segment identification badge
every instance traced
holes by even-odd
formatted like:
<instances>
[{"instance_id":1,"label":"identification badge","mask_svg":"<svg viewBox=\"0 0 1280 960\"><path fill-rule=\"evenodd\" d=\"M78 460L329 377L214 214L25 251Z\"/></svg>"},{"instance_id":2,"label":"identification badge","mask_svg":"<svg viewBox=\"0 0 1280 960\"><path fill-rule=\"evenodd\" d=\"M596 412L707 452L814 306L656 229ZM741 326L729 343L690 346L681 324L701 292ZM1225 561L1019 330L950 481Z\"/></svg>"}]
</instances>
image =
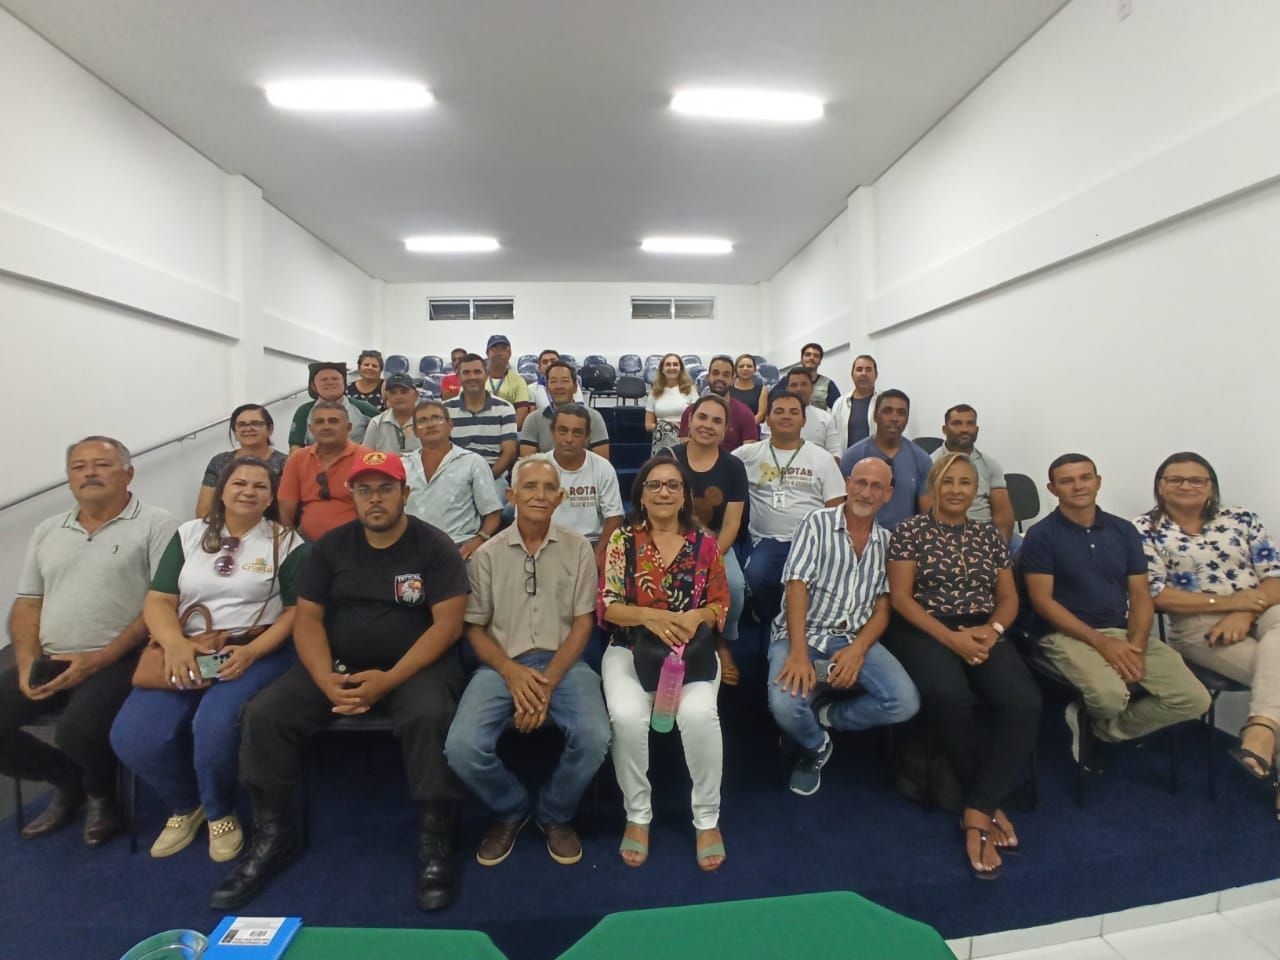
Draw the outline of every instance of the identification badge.
<instances>
[{"instance_id":1,"label":"identification badge","mask_svg":"<svg viewBox=\"0 0 1280 960\"><path fill-rule=\"evenodd\" d=\"M786 508L786 491L781 488L777 488L772 493L772 507L777 510L782 510Z\"/></svg>"}]
</instances>

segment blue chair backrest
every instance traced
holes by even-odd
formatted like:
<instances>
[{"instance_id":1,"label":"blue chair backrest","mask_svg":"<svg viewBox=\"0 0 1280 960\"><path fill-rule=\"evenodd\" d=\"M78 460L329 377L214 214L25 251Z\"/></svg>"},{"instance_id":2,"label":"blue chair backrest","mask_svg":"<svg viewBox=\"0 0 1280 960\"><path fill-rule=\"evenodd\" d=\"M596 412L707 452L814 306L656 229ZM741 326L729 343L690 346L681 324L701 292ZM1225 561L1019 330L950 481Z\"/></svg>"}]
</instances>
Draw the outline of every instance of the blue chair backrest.
<instances>
[{"instance_id":1,"label":"blue chair backrest","mask_svg":"<svg viewBox=\"0 0 1280 960\"><path fill-rule=\"evenodd\" d=\"M639 355L633 354L625 354L620 356L617 369L621 374L631 374L640 373L643 369L643 363Z\"/></svg>"},{"instance_id":2,"label":"blue chair backrest","mask_svg":"<svg viewBox=\"0 0 1280 960\"><path fill-rule=\"evenodd\" d=\"M647 366L644 372L644 382L650 386L654 383L658 376L659 371L657 366Z\"/></svg>"},{"instance_id":3,"label":"blue chair backrest","mask_svg":"<svg viewBox=\"0 0 1280 960\"><path fill-rule=\"evenodd\" d=\"M528 385L532 385L536 383L539 375L533 371L518 371Z\"/></svg>"},{"instance_id":4,"label":"blue chair backrest","mask_svg":"<svg viewBox=\"0 0 1280 960\"><path fill-rule=\"evenodd\" d=\"M765 357L761 355L752 355L753 358L758 368L767 362Z\"/></svg>"},{"instance_id":5,"label":"blue chair backrest","mask_svg":"<svg viewBox=\"0 0 1280 960\"><path fill-rule=\"evenodd\" d=\"M780 380L780 374L778 368L774 365L766 363L761 363L758 368L759 374L762 378L765 385L772 387Z\"/></svg>"},{"instance_id":6,"label":"blue chair backrest","mask_svg":"<svg viewBox=\"0 0 1280 960\"><path fill-rule=\"evenodd\" d=\"M616 386L618 396L622 399L641 399L647 394L648 390L643 380L637 377L623 376L618 379Z\"/></svg>"},{"instance_id":7,"label":"blue chair backrest","mask_svg":"<svg viewBox=\"0 0 1280 960\"><path fill-rule=\"evenodd\" d=\"M395 373L408 373L410 369L410 363L408 358L403 355L394 354L386 356L384 367L384 373L388 375Z\"/></svg>"},{"instance_id":8,"label":"blue chair backrest","mask_svg":"<svg viewBox=\"0 0 1280 960\"><path fill-rule=\"evenodd\" d=\"M598 355L592 354L585 357L583 364L583 366L595 366L606 365L608 361L603 355Z\"/></svg>"},{"instance_id":9,"label":"blue chair backrest","mask_svg":"<svg viewBox=\"0 0 1280 960\"><path fill-rule=\"evenodd\" d=\"M528 363L532 363L536 369L537 363L537 355L527 354L519 357L517 361L517 369Z\"/></svg>"},{"instance_id":10,"label":"blue chair backrest","mask_svg":"<svg viewBox=\"0 0 1280 960\"><path fill-rule=\"evenodd\" d=\"M696 388L700 394L705 391L707 387L707 382L708 380L707 375L705 372L698 374L695 380Z\"/></svg>"},{"instance_id":11,"label":"blue chair backrest","mask_svg":"<svg viewBox=\"0 0 1280 960\"><path fill-rule=\"evenodd\" d=\"M559 355L561 360L570 364L576 368L578 365L576 358L573 354L564 353Z\"/></svg>"},{"instance_id":12,"label":"blue chair backrest","mask_svg":"<svg viewBox=\"0 0 1280 960\"><path fill-rule=\"evenodd\" d=\"M686 367L696 365L703 366L701 356L689 354L691 355L684 355L682 359Z\"/></svg>"},{"instance_id":13,"label":"blue chair backrest","mask_svg":"<svg viewBox=\"0 0 1280 960\"><path fill-rule=\"evenodd\" d=\"M700 377L705 376L707 372L707 368L699 363L687 366L686 371L690 377L696 381Z\"/></svg>"},{"instance_id":14,"label":"blue chair backrest","mask_svg":"<svg viewBox=\"0 0 1280 960\"><path fill-rule=\"evenodd\" d=\"M418 369L423 376L434 374L441 373L444 367L444 363L441 357L434 355L425 355L420 358Z\"/></svg>"},{"instance_id":15,"label":"blue chair backrest","mask_svg":"<svg viewBox=\"0 0 1280 960\"><path fill-rule=\"evenodd\" d=\"M536 358L528 359L523 357L517 365L517 372L522 375L532 373L536 379L538 372L538 366Z\"/></svg>"},{"instance_id":16,"label":"blue chair backrest","mask_svg":"<svg viewBox=\"0 0 1280 960\"><path fill-rule=\"evenodd\" d=\"M645 366L655 366L659 364L664 354L651 354L646 357L645 362Z\"/></svg>"}]
</instances>

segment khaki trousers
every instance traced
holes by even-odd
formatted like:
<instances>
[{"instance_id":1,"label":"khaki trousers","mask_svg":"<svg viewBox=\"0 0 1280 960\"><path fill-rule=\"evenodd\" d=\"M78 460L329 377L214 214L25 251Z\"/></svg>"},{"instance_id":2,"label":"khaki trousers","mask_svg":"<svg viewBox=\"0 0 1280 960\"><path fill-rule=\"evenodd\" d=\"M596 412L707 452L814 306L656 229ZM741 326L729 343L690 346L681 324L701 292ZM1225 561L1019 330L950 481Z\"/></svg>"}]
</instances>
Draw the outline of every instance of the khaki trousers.
<instances>
[{"instance_id":1,"label":"khaki trousers","mask_svg":"<svg viewBox=\"0 0 1280 960\"><path fill-rule=\"evenodd\" d=\"M1169 617L1171 626L1169 638L1170 645L1188 659L1252 688L1251 716L1262 716L1280 725L1280 606L1273 606L1264 612L1256 621L1249 637L1234 645L1209 647L1204 635L1224 615L1220 614L1189 614Z\"/></svg>"},{"instance_id":2,"label":"khaki trousers","mask_svg":"<svg viewBox=\"0 0 1280 960\"><path fill-rule=\"evenodd\" d=\"M1176 651L1155 638L1149 640L1144 659L1144 672L1140 684L1149 696L1132 699L1127 684L1101 654L1090 645L1060 633L1044 636L1040 642L1043 652L1081 693L1096 736L1105 741L1122 741L1134 739L1170 725L1202 716L1210 707L1210 696ZM1103 629L1103 634L1124 639L1127 631L1121 629Z\"/></svg>"}]
</instances>

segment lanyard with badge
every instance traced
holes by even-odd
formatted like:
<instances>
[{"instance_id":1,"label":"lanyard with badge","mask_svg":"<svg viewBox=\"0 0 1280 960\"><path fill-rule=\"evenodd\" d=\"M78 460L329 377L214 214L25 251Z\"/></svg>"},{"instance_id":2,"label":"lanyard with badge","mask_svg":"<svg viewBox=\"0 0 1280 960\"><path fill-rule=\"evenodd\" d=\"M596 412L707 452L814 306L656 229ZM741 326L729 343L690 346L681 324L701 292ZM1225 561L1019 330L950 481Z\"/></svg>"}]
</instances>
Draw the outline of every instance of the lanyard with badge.
<instances>
[{"instance_id":1,"label":"lanyard with badge","mask_svg":"<svg viewBox=\"0 0 1280 960\"><path fill-rule=\"evenodd\" d=\"M493 395L497 396L503 384L505 383L506 378L505 376L497 379L489 378L490 387L490 391Z\"/></svg>"},{"instance_id":2,"label":"lanyard with badge","mask_svg":"<svg viewBox=\"0 0 1280 960\"><path fill-rule=\"evenodd\" d=\"M769 451L775 468L778 472L778 487L772 491L772 509L781 510L786 509L786 493L783 483L786 472L791 466L805 443L803 439L784 466L779 464L773 443L769 441Z\"/></svg>"}]
</instances>

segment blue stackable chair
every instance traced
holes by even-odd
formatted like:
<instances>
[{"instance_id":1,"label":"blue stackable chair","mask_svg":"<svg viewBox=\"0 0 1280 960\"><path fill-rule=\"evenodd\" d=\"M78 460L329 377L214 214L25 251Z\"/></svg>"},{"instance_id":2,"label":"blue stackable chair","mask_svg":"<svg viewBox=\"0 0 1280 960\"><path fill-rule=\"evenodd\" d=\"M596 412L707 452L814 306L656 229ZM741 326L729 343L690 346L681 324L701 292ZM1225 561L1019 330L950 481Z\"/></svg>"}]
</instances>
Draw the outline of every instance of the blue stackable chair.
<instances>
[{"instance_id":1,"label":"blue stackable chair","mask_svg":"<svg viewBox=\"0 0 1280 960\"><path fill-rule=\"evenodd\" d=\"M585 357L583 363L584 368L588 366L600 366L608 364L607 358L602 355L590 354Z\"/></svg>"},{"instance_id":2,"label":"blue stackable chair","mask_svg":"<svg viewBox=\"0 0 1280 960\"><path fill-rule=\"evenodd\" d=\"M388 375L396 373L408 373L410 370L410 362L407 356L396 354L391 354L386 357L384 364L384 373Z\"/></svg>"},{"instance_id":3,"label":"blue stackable chair","mask_svg":"<svg viewBox=\"0 0 1280 960\"><path fill-rule=\"evenodd\" d=\"M763 363L758 365L758 371L765 385L771 388L777 384L780 378L780 372L776 366L768 363Z\"/></svg>"},{"instance_id":4,"label":"blue stackable chair","mask_svg":"<svg viewBox=\"0 0 1280 960\"><path fill-rule=\"evenodd\" d=\"M698 355L689 354L682 357L682 360L687 367L692 366L703 366L702 358Z\"/></svg>"},{"instance_id":5,"label":"blue stackable chair","mask_svg":"<svg viewBox=\"0 0 1280 960\"><path fill-rule=\"evenodd\" d=\"M418 367L419 373L423 376L427 376L444 373L445 365L443 359L435 355L425 355L420 358Z\"/></svg>"},{"instance_id":6,"label":"blue stackable chair","mask_svg":"<svg viewBox=\"0 0 1280 960\"><path fill-rule=\"evenodd\" d=\"M644 365L639 355L633 354L624 354L619 357L617 369L620 374L625 375L634 375L642 373Z\"/></svg>"}]
</instances>

